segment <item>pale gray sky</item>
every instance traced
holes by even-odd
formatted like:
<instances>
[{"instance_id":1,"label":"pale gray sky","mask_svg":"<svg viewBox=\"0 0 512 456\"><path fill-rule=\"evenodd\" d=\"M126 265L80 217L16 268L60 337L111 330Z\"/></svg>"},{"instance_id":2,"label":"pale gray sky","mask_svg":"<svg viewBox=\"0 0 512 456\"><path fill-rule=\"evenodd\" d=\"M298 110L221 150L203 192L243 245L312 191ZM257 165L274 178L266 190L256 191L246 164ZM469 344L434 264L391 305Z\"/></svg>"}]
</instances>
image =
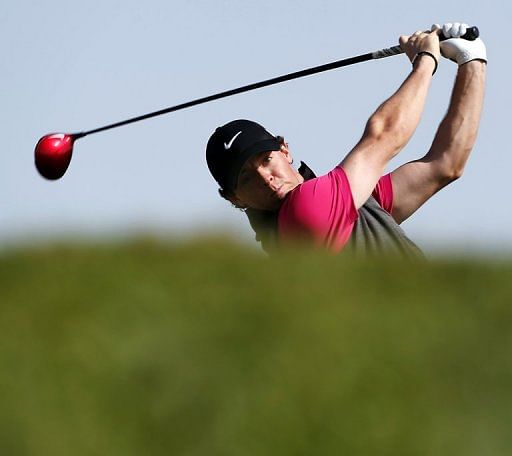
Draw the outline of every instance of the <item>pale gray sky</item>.
<instances>
[{"instance_id":1,"label":"pale gray sky","mask_svg":"<svg viewBox=\"0 0 512 456\"><path fill-rule=\"evenodd\" d=\"M116 236L138 230L182 235L209 229L227 229L249 239L252 233L243 215L218 197L216 185L208 172L204 157L205 144L214 127L236 118L249 118L286 137L297 160L304 160L319 174L327 172L342 159L360 137L365 122L374 109L398 87L411 67L404 55L340 69L239 95L84 138L77 142L69 170L61 180L49 183L38 175L33 164L33 150L38 138L47 133L87 130L217 92L309 67L395 45L399 35L430 27L433 22L460 21L479 26L489 57L488 88L479 138L463 178L441 192L404 224L405 231L428 252L449 245L464 249L512 251L512 213L508 202L509 176L512 160L509 145L511 93L508 86L512 72L507 46L512 5L505 1L435 1L413 3L267 0L251 1L216 0L176 1L16 1L3 6L0 12L2 99L1 119L2 147L0 171L0 244L71 234ZM424 117L412 141L392 166L420 156L426 151L447 106L456 66L445 59L435 76Z\"/></svg>"}]
</instances>

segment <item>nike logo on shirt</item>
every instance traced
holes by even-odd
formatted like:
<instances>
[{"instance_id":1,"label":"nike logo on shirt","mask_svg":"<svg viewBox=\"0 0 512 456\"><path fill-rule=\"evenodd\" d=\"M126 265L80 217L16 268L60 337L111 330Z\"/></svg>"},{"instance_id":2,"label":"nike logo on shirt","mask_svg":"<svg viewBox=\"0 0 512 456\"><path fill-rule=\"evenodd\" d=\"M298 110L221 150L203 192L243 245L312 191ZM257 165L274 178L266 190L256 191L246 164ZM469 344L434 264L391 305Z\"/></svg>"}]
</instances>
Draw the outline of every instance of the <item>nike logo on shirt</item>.
<instances>
[{"instance_id":1,"label":"nike logo on shirt","mask_svg":"<svg viewBox=\"0 0 512 456\"><path fill-rule=\"evenodd\" d=\"M224 143L224 146L226 150L229 150L231 147L236 138L243 132L241 131L238 132L238 133L234 135L234 136L228 143Z\"/></svg>"}]
</instances>

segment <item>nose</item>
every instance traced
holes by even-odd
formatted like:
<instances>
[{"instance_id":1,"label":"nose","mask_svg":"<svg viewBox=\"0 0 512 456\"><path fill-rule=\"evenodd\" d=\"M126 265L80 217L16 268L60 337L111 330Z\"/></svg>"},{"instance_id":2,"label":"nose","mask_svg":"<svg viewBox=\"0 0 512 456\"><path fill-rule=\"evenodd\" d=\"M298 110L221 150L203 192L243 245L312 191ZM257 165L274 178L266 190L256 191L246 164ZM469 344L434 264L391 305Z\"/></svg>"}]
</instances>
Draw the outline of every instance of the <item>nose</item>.
<instances>
[{"instance_id":1,"label":"nose","mask_svg":"<svg viewBox=\"0 0 512 456\"><path fill-rule=\"evenodd\" d=\"M258 174L265 184L267 186L269 186L274 180L274 178L271 172L263 167L258 167L258 171L257 169Z\"/></svg>"}]
</instances>

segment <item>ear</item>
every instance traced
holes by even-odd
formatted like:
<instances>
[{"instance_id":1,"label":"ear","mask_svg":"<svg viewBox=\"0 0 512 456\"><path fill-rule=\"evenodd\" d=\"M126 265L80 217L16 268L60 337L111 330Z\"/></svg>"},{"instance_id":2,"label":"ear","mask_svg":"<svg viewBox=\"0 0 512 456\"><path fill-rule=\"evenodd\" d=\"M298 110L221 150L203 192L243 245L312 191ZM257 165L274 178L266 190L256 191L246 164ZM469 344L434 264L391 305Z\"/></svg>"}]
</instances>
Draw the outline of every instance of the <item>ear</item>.
<instances>
[{"instance_id":1,"label":"ear","mask_svg":"<svg viewBox=\"0 0 512 456\"><path fill-rule=\"evenodd\" d=\"M290 164L293 163L293 158L288 148L288 143L283 143L280 148L280 152L284 154Z\"/></svg>"}]
</instances>

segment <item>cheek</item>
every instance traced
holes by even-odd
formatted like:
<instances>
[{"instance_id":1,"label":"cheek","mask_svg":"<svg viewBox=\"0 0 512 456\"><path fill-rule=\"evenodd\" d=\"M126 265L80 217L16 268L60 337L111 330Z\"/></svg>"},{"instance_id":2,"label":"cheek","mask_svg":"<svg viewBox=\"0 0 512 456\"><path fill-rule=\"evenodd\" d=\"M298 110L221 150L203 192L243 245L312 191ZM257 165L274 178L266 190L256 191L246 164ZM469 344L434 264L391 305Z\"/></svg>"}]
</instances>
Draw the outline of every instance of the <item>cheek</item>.
<instances>
[{"instance_id":1,"label":"cheek","mask_svg":"<svg viewBox=\"0 0 512 456\"><path fill-rule=\"evenodd\" d=\"M295 174L292 169L288 166L286 167L281 169L280 172L280 176L285 180L289 182L294 182L296 181L296 177Z\"/></svg>"},{"instance_id":2,"label":"cheek","mask_svg":"<svg viewBox=\"0 0 512 456\"><path fill-rule=\"evenodd\" d=\"M291 180L295 180L295 174L294 169L291 164L287 161L287 158L283 157L280 162L278 166L275 168L274 173L276 177L280 177L290 181Z\"/></svg>"}]
</instances>

